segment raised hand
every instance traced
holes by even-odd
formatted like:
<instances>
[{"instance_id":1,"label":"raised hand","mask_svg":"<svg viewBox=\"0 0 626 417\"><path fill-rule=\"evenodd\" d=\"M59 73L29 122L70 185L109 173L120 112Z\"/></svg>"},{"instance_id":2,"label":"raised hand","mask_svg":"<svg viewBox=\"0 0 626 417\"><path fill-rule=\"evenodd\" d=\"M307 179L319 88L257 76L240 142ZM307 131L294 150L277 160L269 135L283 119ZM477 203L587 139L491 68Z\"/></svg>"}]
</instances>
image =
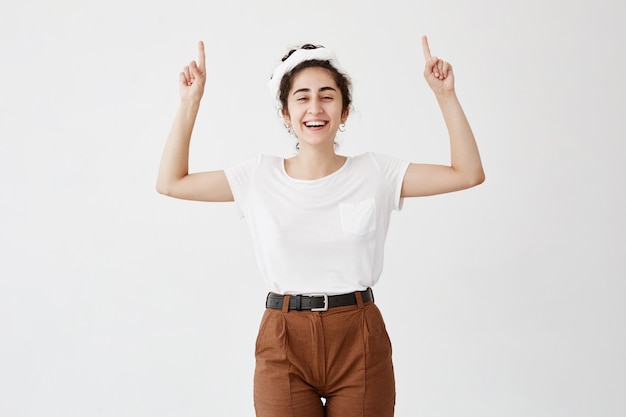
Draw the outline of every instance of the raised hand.
<instances>
[{"instance_id":1,"label":"raised hand","mask_svg":"<svg viewBox=\"0 0 626 417\"><path fill-rule=\"evenodd\" d=\"M422 40L422 44L425 61L425 66L424 75L431 89L436 93L441 93L454 91L454 77L451 64L431 55L427 37L423 35Z\"/></svg>"},{"instance_id":2,"label":"raised hand","mask_svg":"<svg viewBox=\"0 0 626 417\"><path fill-rule=\"evenodd\" d=\"M181 101L200 101L202 97L206 80L206 70L204 46L203 41L198 41L198 62L192 60L189 65L184 67L183 72L180 73L179 78L179 89Z\"/></svg>"}]
</instances>

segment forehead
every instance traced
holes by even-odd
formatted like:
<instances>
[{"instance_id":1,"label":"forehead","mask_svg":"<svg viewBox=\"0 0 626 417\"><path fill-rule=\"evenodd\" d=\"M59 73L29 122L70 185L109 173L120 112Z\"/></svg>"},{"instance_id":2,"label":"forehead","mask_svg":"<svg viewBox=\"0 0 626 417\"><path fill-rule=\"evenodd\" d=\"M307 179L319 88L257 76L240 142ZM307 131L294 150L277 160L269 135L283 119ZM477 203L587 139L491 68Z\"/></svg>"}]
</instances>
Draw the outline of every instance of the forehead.
<instances>
[{"instance_id":1,"label":"forehead","mask_svg":"<svg viewBox=\"0 0 626 417\"><path fill-rule=\"evenodd\" d=\"M310 67L312 68L307 68L301 71L293 77L291 91L304 88L310 89L315 91L323 87L331 87L338 89L336 82L330 71L324 68L318 67Z\"/></svg>"}]
</instances>

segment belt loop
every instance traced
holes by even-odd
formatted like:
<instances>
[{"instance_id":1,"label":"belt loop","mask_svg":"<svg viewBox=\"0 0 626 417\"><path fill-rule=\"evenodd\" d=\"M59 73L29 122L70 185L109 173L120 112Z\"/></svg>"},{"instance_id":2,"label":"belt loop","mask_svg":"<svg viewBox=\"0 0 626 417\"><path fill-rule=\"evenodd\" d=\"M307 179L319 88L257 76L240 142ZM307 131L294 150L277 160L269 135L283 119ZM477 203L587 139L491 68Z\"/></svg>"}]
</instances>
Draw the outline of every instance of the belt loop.
<instances>
[{"instance_id":1,"label":"belt loop","mask_svg":"<svg viewBox=\"0 0 626 417\"><path fill-rule=\"evenodd\" d=\"M364 305L361 292L360 291L356 291L354 294L357 302L357 305L359 309L363 309L364 307Z\"/></svg>"},{"instance_id":2,"label":"belt loop","mask_svg":"<svg viewBox=\"0 0 626 417\"><path fill-rule=\"evenodd\" d=\"M286 293L283 297L283 302L282 311L283 313L287 313L289 311L289 307L291 295L287 294Z\"/></svg>"}]
</instances>

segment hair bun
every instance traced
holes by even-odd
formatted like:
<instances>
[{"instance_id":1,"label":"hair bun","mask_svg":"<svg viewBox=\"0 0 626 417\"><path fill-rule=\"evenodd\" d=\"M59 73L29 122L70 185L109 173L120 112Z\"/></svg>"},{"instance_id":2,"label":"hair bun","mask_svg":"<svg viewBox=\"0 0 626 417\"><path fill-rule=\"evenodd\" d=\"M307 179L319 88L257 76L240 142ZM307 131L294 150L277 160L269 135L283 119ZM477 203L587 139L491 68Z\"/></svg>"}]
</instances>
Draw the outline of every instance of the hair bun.
<instances>
[{"instance_id":1,"label":"hair bun","mask_svg":"<svg viewBox=\"0 0 626 417\"><path fill-rule=\"evenodd\" d=\"M286 55L282 57L281 61L283 62L287 60L292 54L298 50L303 49L310 50L320 48L325 48L321 45L316 45L307 43L299 47L294 48L289 51Z\"/></svg>"}]
</instances>

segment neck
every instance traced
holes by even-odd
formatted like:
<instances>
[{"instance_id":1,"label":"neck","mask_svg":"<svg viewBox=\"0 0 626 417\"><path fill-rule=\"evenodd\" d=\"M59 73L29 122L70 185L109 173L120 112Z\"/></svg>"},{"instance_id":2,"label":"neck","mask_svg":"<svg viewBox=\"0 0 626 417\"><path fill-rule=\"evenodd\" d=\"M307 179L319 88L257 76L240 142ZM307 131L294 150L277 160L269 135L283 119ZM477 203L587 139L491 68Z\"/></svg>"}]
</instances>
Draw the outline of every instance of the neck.
<instances>
[{"instance_id":1,"label":"neck","mask_svg":"<svg viewBox=\"0 0 626 417\"><path fill-rule=\"evenodd\" d=\"M300 149L300 154L295 157L285 160L285 167L287 174L294 178L312 180L322 178L335 172L342 167L346 160L346 156L337 155L333 149L321 149L310 147Z\"/></svg>"}]
</instances>

